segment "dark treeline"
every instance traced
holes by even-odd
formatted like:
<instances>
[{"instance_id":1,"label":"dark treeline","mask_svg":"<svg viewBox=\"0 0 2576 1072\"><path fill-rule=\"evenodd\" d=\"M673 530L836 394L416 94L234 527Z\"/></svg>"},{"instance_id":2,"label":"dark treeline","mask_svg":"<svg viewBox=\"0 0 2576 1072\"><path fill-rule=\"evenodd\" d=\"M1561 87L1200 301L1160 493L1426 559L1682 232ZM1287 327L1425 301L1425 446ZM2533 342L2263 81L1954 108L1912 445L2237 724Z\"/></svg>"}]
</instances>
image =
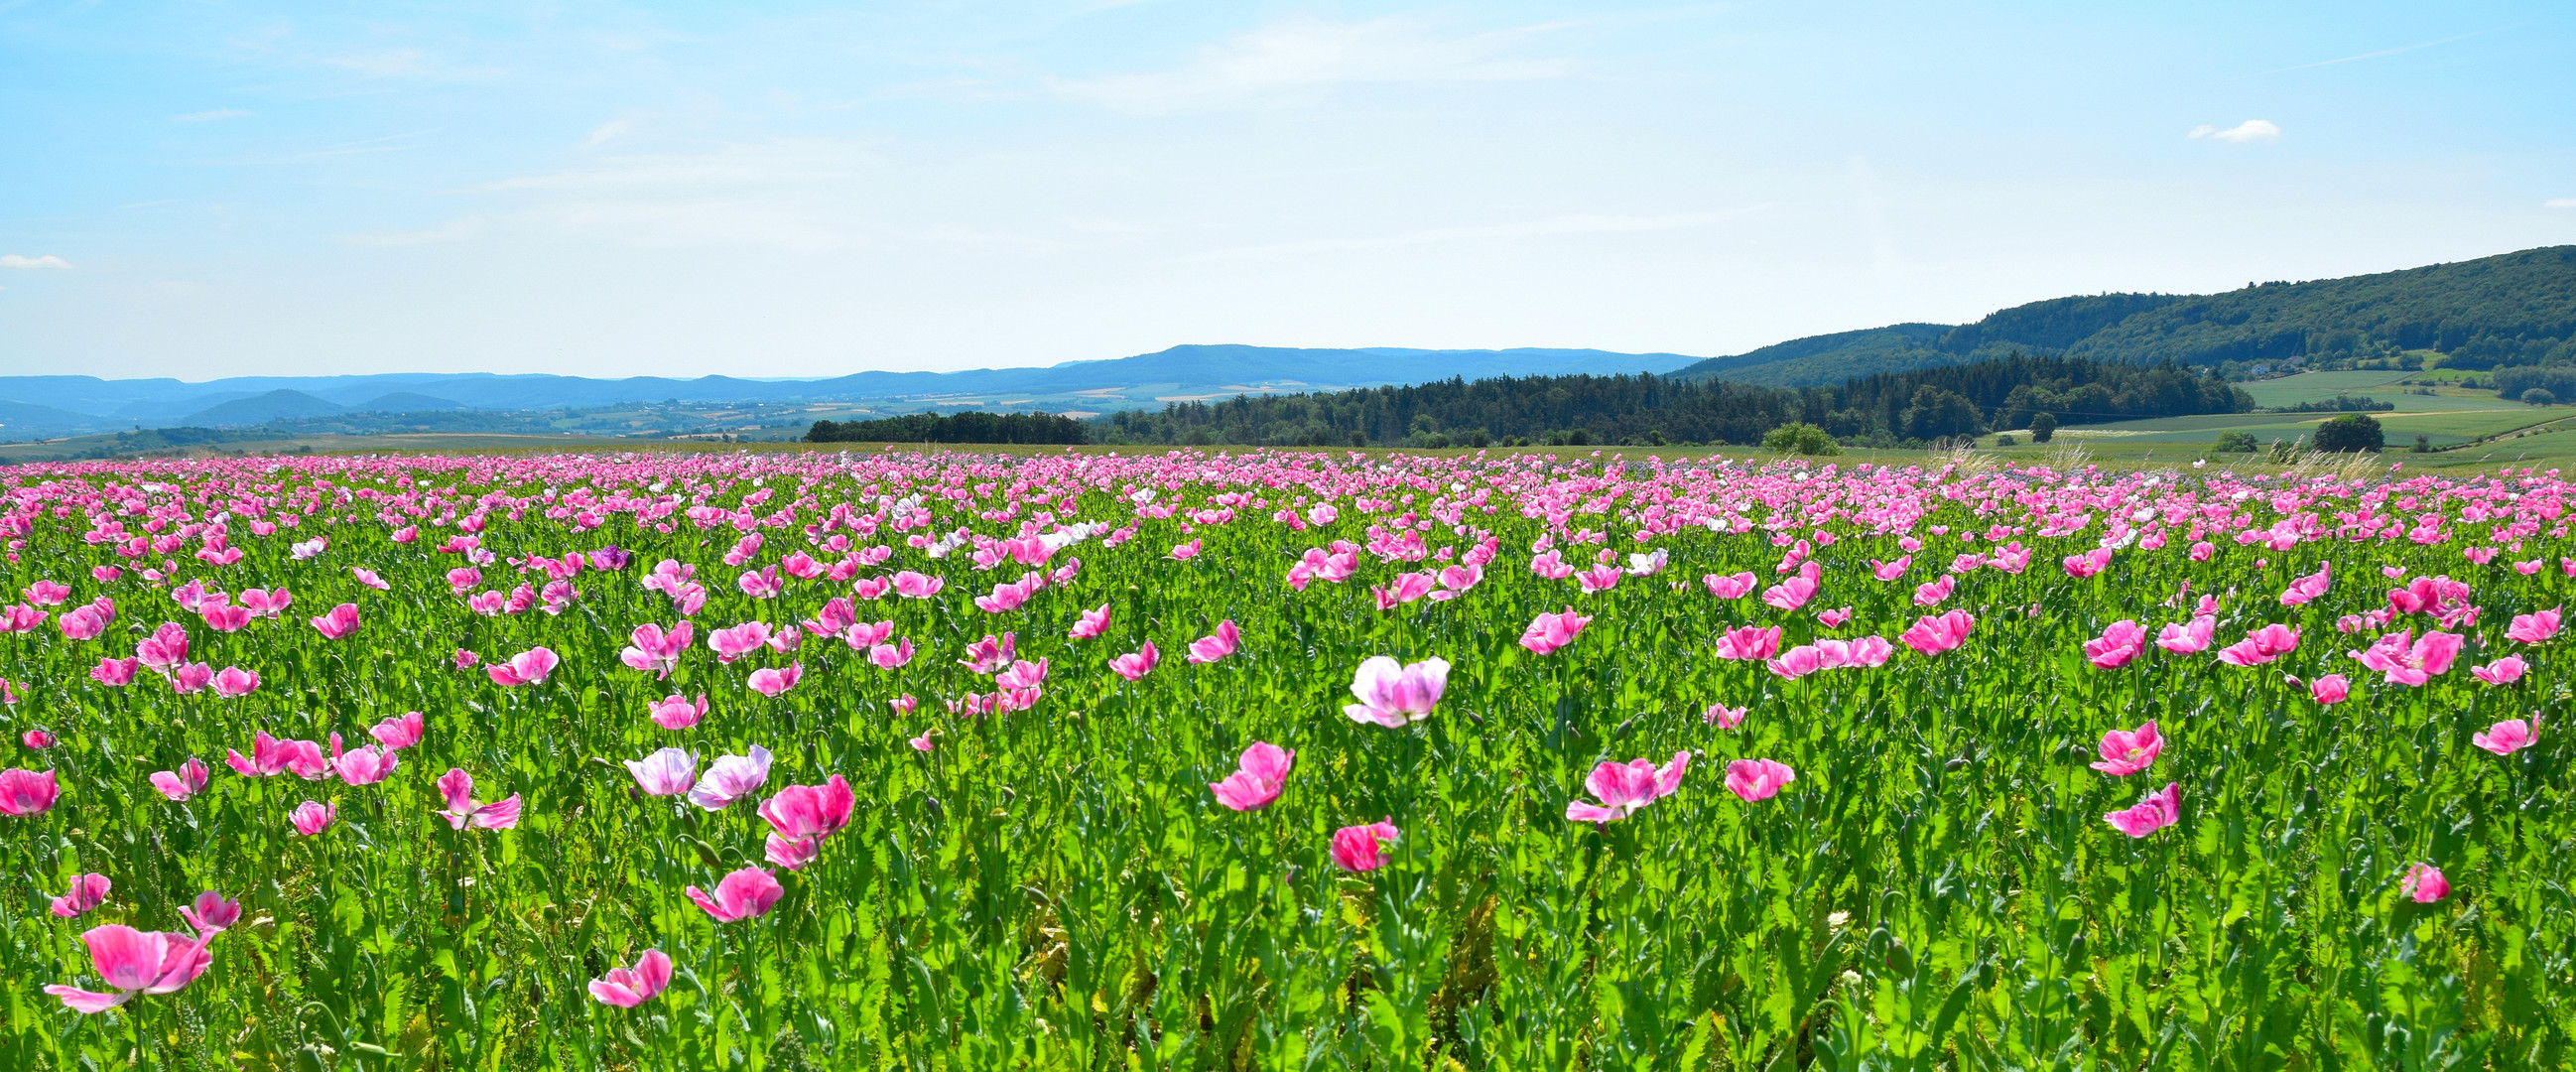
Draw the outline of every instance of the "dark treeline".
<instances>
[{"instance_id":1,"label":"dark treeline","mask_svg":"<svg viewBox=\"0 0 2576 1072\"><path fill-rule=\"evenodd\" d=\"M1868 376L1825 387L1773 388L1718 381L1689 382L1649 375L1577 376L1451 380L1418 385L1169 405L1164 410L1118 412L1095 422L1104 441L1161 444L1239 444L1305 446L1360 444L1439 446L1502 443L1756 443L1771 429L1794 422L1810 422L1847 441L1894 444L2023 427L2035 413L2049 412L2062 424L2251 410L2251 397L2222 381L2168 364L2143 365L2015 354L1998 360Z\"/></svg>"},{"instance_id":2,"label":"dark treeline","mask_svg":"<svg viewBox=\"0 0 2576 1072\"><path fill-rule=\"evenodd\" d=\"M945 415L922 413L875 420L842 422L816 421L804 439L812 443L849 442L1041 444L1079 444L1091 441L1090 429L1081 422L1051 414L963 412Z\"/></svg>"}]
</instances>

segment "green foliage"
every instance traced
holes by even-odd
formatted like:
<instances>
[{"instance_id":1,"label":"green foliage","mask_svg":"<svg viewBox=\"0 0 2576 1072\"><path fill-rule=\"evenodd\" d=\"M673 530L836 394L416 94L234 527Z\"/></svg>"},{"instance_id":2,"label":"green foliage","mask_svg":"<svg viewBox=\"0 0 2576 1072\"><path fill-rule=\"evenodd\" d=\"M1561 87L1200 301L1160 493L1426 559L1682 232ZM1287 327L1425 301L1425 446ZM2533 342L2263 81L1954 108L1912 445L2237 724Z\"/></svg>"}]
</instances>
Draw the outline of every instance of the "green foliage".
<instances>
[{"instance_id":1,"label":"green foliage","mask_svg":"<svg viewBox=\"0 0 2576 1072\"><path fill-rule=\"evenodd\" d=\"M1816 456L1840 454L1840 447L1824 429L1802 422L1782 426L1772 430L1764 436L1762 444L1765 449L1793 454Z\"/></svg>"},{"instance_id":2,"label":"green foliage","mask_svg":"<svg viewBox=\"0 0 2576 1072\"><path fill-rule=\"evenodd\" d=\"M2396 409L2395 404L2369 397L2337 393L2333 398L2296 403L2275 407L2272 412L2386 412Z\"/></svg>"},{"instance_id":3,"label":"green foliage","mask_svg":"<svg viewBox=\"0 0 2576 1072\"><path fill-rule=\"evenodd\" d=\"M2028 418L2027 425L2032 434L2033 441L2039 443L2051 442L2060 422L2053 413L2043 411L2034 413Z\"/></svg>"},{"instance_id":4,"label":"green foliage","mask_svg":"<svg viewBox=\"0 0 2576 1072\"><path fill-rule=\"evenodd\" d=\"M2227 430L2219 433L2213 446L2213 450L2220 453L2251 453L2259 449L2259 442L2252 433L2240 430Z\"/></svg>"},{"instance_id":5,"label":"green foliage","mask_svg":"<svg viewBox=\"0 0 2576 1072\"><path fill-rule=\"evenodd\" d=\"M2559 401L2559 396L2545 388L2534 387L2521 393L2518 400L2530 405L2544 407L2554 405Z\"/></svg>"},{"instance_id":6,"label":"green foliage","mask_svg":"<svg viewBox=\"0 0 2576 1072\"><path fill-rule=\"evenodd\" d=\"M1044 413L995 414L971 411L944 415L925 413L875 420L844 422L816 420L804 440L813 443L854 442L1031 444L1081 444L1089 441L1089 427L1079 421Z\"/></svg>"},{"instance_id":7,"label":"green foliage","mask_svg":"<svg viewBox=\"0 0 2576 1072\"><path fill-rule=\"evenodd\" d=\"M2384 448L2384 433L2378 421L2366 415L2352 414L2325 421L2317 428L2313 438L2315 449L2328 452L2376 452Z\"/></svg>"},{"instance_id":8,"label":"green foliage","mask_svg":"<svg viewBox=\"0 0 2576 1072\"><path fill-rule=\"evenodd\" d=\"M2019 444L2017 437L2008 433L1997 435L1994 446L2001 447L2013 447Z\"/></svg>"}]
</instances>

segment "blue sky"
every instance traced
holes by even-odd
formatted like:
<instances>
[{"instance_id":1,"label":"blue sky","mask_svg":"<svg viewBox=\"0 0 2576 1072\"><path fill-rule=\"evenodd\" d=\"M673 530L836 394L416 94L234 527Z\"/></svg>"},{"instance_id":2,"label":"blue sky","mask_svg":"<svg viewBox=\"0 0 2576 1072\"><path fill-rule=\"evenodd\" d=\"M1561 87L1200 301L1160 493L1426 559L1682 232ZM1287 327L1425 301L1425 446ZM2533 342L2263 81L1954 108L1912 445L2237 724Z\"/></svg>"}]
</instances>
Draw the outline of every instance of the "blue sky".
<instances>
[{"instance_id":1,"label":"blue sky","mask_svg":"<svg viewBox=\"0 0 2576 1072\"><path fill-rule=\"evenodd\" d=\"M409 370L787 376L1055 363L1216 342L1311 346L1577 347L1719 355L1805 334L1913 320L1957 322L2031 299L2108 290L2205 291L2462 259L2576 239L2576 13L2562 4L1893 4L1226 3L1177 1L822 5L87 3L26 0L0 4L0 371L179 377Z\"/></svg>"}]
</instances>

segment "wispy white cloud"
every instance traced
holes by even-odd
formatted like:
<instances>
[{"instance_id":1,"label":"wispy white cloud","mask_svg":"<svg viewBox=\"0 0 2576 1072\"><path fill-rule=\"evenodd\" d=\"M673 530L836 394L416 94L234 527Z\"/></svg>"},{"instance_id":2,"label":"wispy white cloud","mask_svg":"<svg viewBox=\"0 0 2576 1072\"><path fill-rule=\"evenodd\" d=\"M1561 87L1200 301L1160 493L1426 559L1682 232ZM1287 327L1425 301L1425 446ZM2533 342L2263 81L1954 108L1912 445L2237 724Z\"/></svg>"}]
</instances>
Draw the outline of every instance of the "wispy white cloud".
<instances>
[{"instance_id":1,"label":"wispy white cloud","mask_svg":"<svg viewBox=\"0 0 2576 1072\"><path fill-rule=\"evenodd\" d=\"M584 141L585 147L595 147L606 143L633 130L635 125L631 120L617 119L605 122L593 129Z\"/></svg>"},{"instance_id":2,"label":"wispy white cloud","mask_svg":"<svg viewBox=\"0 0 2576 1072\"><path fill-rule=\"evenodd\" d=\"M2273 141L2280 137L2282 130L2277 124L2261 119L2249 119L2234 127L2222 129L2206 124L2195 127L2187 133L2187 137L2194 139L2209 139L2239 144L2260 141Z\"/></svg>"},{"instance_id":3,"label":"wispy white cloud","mask_svg":"<svg viewBox=\"0 0 2576 1072\"><path fill-rule=\"evenodd\" d=\"M802 250L837 248L854 241L853 206L866 203L850 194L867 169L863 150L854 143L828 139L794 139L762 143L726 145L708 152L688 154L642 154L611 157L590 168L514 177L482 185L480 191L522 199L526 207L508 214L510 218L556 232L651 248L735 244Z\"/></svg>"},{"instance_id":4,"label":"wispy white cloud","mask_svg":"<svg viewBox=\"0 0 2576 1072\"><path fill-rule=\"evenodd\" d=\"M2415 44L2380 50L2344 57L2284 67L2258 73L2255 77L2337 65L2392 56L2479 36L2490 31L2483 30Z\"/></svg>"},{"instance_id":5,"label":"wispy white cloud","mask_svg":"<svg viewBox=\"0 0 2576 1072\"><path fill-rule=\"evenodd\" d=\"M320 157L394 151L410 148L406 142L429 133L428 129L347 142L298 154L305 157Z\"/></svg>"},{"instance_id":6,"label":"wispy white cloud","mask_svg":"<svg viewBox=\"0 0 2576 1072\"><path fill-rule=\"evenodd\" d=\"M480 217L466 216L451 219L429 229L408 231L346 234L338 236L340 241L353 245L374 248L390 248L461 241L482 233L484 222Z\"/></svg>"},{"instance_id":7,"label":"wispy white cloud","mask_svg":"<svg viewBox=\"0 0 2576 1072\"><path fill-rule=\"evenodd\" d=\"M2544 202L2544 207L2552 209L2576 209L2576 196L2566 198L2553 198Z\"/></svg>"},{"instance_id":8,"label":"wispy white cloud","mask_svg":"<svg viewBox=\"0 0 2576 1072\"><path fill-rule=\"evenodd\" d=\"M1340 84L1534 80L1564 77L1572 65L1561 59L1516 58L1507 54L1554 25L1541 25L1462 36L1441 34L1422 20L1398 16L1349 23L1304 17L1280 20L1218 44L1202 46L1187 64L1165 71L1076 79L1050 78L1046 86L1060 96L1120 110L1149 113L1193 112L1299 99Z\"/></svg>"},{"instance_id":9,"label":"wispy white cloud","mask_svg":"<svg viewBox=\"0 0 2576 1072\"><path fill-rule=\"evenodd\" d=\"M28 256L19 254L0 255L0 269L67 269L72 266L61 257L53 255Z\"/></svg>"},{"instance_id":10,"label":"wispy white cloud","mask_svg":"<svg viewBox=\"0 0 2576 1072\"><path fill-rule=\"evenodd\" d=\"M255 114L245 110L225 108L171 116L168 121L184 123L209 122L251 117Z\"/></svg>"},{"instance_id":11,"label":"wispy white cloud","mask_svg":"<svg viewBox=\"0 0 2576 1072\"><path fill-rule=\"evenodd\" d=\"M499 77L505 73L498 69L449 66L428 57L422 50L414 48L399 48L379 52L329 57L321 61L327 65L380 77L451 81L478 80Z\"/></svg>"},{"instance_id":12,"label":"wispy white cloud","mask_svg":"<svg viewBox=\"0 0 2576 1072\"><path fill-rule=\"evenodd\" d=\"M1505 241L1573 235L1673 230L1711 226L1761 211L1763 205L1728 210L1652 216L1616 215L1573 215L1507 224L1430 229L1377 237L1310 240L1211 251L1193 259L1206 260L1244 259L1323 252L1409 247L1461 241Z\"/></svg>"}]
</instances>

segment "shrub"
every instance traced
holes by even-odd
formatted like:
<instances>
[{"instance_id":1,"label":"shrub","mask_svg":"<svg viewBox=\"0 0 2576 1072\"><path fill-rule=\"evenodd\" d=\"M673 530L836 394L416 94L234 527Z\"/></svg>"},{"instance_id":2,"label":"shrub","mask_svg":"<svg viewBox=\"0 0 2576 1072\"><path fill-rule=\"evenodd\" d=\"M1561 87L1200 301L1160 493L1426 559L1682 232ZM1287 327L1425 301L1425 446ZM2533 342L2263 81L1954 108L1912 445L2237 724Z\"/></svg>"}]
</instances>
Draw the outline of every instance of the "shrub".
<instances>
[{"instance_id":1,"label":"shrub","mask_svg":"<svg viewBox=\"0 0 2576 1072\"><path fill-rule=\"evenodd\" d=\"M2051 413L2045 412L2033 413L2028 425L2034 443L2046 443L2051 441L2059 422Z\"/></svg>"},{"instance_id":2,"label":"shrub","mask_svg":"<svg viewBox=\"0 0 2576 1072\"><path fill-rule=\"evenodd\" d=\"M2373 418L2360 414L2352 414L2327 421L2320 425L2313 436L2316 450L2332 452L2375 452L2384 449L2384 435L2381 425Z\"/></svg>"},{"instance_id":3,"label":"shrub","mask_svg":"<svg viewBox=\"0 0 2576 1072\"><path fill-rule=\"evenodd\" d=\"M1810 423L1798 422L1776 427L1766 434L1763 440L1763 448L1784 453L1819 456L1840 454L1840 448L1834 439L1821 428Z\"/></svg>"},{"instance_id":4,"label":"shrub","mask_svg":"<svg viewBox=\"0 0 2576 1072\"><path fill-rule=\"evenodd\" d=\"M2259 449L2259 443L2255 436L2249 432L2238 430L2221 431L2214 445L2214 450L2221 453L2251 453Z\"/></svg>"}]
</instances>

